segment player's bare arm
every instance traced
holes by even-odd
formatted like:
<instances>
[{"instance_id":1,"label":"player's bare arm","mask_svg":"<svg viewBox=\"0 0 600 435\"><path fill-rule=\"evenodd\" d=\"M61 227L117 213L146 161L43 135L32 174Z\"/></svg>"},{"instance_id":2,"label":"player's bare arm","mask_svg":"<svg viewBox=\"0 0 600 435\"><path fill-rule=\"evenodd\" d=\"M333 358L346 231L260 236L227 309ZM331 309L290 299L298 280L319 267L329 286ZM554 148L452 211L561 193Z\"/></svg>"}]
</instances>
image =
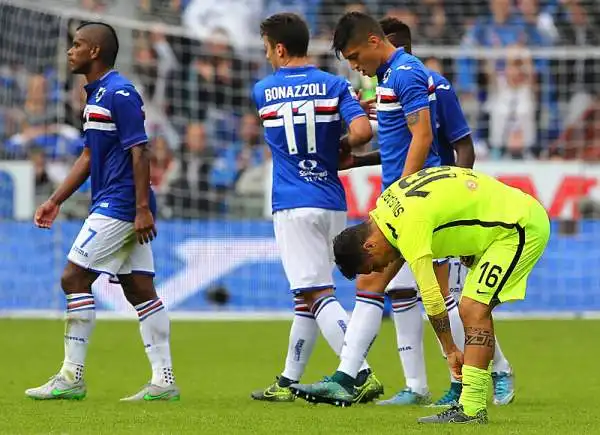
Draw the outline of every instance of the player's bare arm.
<instances>
[{"instance_id":1,"label":"player's bare arm","mask_svg":"<svg viewBox=\"0 0 600 435\"><path fill-rule=\"evenodd\" d=\"M36 211L34 218L35 225L41 228L50 228L58 213L61 205L67 199L76 191L78 190L88 177L90 173L90 153L89 148L84 148L83 152L75 162L71 170L65 179L47 201L40 205Z\"/></svg>"},{"instance_id":2,"label":"player's bare arm","mask_svg":"<svg viewBox=\"0 0 600 435\"><path fill-rule=\"evenodd\" d=\"M457 154L456 165L460 167L469 168L473 168L475 160L475 153L473 141L471 134L469 134L455 142L453 144Z\"/></svg>"},{"instance_id":3,"label":"player's bare arm","mask_svg":"<svg viewBox=\"0 0 600 435\"><path fill-rule=\"evenodd\" d=\"M135 187L136 203L136 215L134 223L134 227L137 235L138 242L142 244L150 242L156 237L157 233L154 223L154 219L149 204L150 180L150 162L149 151L146 144L140 144L131 148Z\"/></svg>"},{"instance_id":4,"label":"player's bare arm","mask_svg":"<svg viewBox=\"0 0 600 435\"><path fill-rule=\"evenodd\" d=\"M364 145L372 139L373 135L372 129L367 116L359 116L350 123L348 127L348 133L341 138L340 145L341 150L348 152L353 149Z\"/></svg>"},{"instance_id":5,"label":"player's bare arm","mask_svg":"<svg viewBox=\"0 0 600 435\"><path fill-rule=\"evenodd\" d=\"M402 176L403 177L410 175L422 169L424 165L430 149L433 138L433 134L431 126L430 112L428 108L424 108L406 116L407 125L412 135L412 138Z\"/></svg>"}]
</instances>

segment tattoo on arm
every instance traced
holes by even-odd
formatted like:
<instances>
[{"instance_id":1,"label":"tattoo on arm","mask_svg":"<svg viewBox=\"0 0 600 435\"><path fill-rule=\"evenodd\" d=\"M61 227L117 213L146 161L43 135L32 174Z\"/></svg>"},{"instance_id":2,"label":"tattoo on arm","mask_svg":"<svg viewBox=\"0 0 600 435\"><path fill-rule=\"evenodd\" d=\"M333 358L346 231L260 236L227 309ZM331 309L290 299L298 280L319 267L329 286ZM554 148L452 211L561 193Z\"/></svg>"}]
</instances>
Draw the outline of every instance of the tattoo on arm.
<instances>
[{"instance_id":1,"label":"tattoo on arm","mask_svg":"<svg viewBox=\"0 0 600 435\"><path fill-rule=\"evenodd\" d=\"M465 345L480 346L494 348L495 346L495 338L492 330L486 329L469 327L465 327L466 336L465 337Z\"/></svg>"},{"instance_id":2,"label":"tattoo on arm","mask_svg":"<svg viewBox=\"0 0 600 435\"><path fill-rule=\"evenodd\" d=\"M444 312L443 317L433 316L429 316L429 319L433 328L437 335L451 331L450 323L449 318L446 311Z\"/></svg>"},{"instance_id":3,"label":"tattoo on arm","mask_svg":"<svg viewBox=\"0 0 600 435\"><path fill-rule=\"evenodd\" d=\"M419 122L420 118L420 111L417 111L406 116L407 125L410 126L412 126Z\"/></svg>"}]
</instances>

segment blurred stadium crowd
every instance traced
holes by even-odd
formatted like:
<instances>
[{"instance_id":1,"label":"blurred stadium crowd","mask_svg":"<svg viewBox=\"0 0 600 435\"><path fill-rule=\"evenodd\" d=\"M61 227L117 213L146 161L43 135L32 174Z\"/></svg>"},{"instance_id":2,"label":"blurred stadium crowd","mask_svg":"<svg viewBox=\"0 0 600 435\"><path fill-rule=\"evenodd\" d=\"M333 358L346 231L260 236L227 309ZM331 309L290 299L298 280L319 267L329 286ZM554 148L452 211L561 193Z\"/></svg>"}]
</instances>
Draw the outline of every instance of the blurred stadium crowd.
<instances>
[{"instance_id":1,"label":"blurred stadium crowd","mask_svg":"<svg viewBox=\"0 0 600 435\"><path fill-rule=\"evenodd\" d=\"M133 80L144 96L148 130L153 151L152 180L161 202L162 218L197 218L226 214L230 216L260 217L269 152L262 139L261 126L249 97L252 84L270 70L265 63L258 34L260 20L273 12L292 11L302 14L308 21L315 43L312 51L314 63L328 71L345 74L366 97L374 93L373 82L352 72L328 50L332 30L339 15L349 10L362 10L379 16L392 15L411 25L415 54L447 76L455 85L473 129L480 159L536 159L600 160L600 58L594 49L600 45L600 2L596 0L256 0L58 0L53 3L99 14L117 14L120 1L138 2L130 19L140 23L162 23L166 25L116 27L121 39L125 33L131 42L129 51L122 51L117 66ZM67 74L63 60L75 28L81 21L0 1L0 150L2 159L30 159L35 165L37 192L41 199L51 191L82 147L80 117L85 101L82 77ZM69 216L84 216L87 195L85 187L80 193L81 207L74 201L65 212ZM495 48L504 48L496 58L484 54ZM186 31L172 32L166 26L179 26Z\"/></svg>"}]
</instances>

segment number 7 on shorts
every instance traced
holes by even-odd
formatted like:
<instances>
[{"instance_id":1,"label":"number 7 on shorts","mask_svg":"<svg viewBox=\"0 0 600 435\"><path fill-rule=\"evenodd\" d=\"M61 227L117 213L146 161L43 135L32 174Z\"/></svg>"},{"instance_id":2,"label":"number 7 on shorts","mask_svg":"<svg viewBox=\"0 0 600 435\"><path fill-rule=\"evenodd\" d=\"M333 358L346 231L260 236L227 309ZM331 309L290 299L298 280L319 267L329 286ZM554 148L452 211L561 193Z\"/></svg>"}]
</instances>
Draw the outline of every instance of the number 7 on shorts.
<instances>
[{"instance_id":1,"label":"number 7 on shorts","mask_svg":"<svg viewBox=\"0 0 600 435\"><path fill-rule=\"evenodd\" d=\"M85 245L89 243L93 237L97 235L97 231L94 230L90 228L88 228L89 233L90 233L89 235L83 242L80 246L80 249L82 249L86 246Z\"/></svg>"}]
</instances>

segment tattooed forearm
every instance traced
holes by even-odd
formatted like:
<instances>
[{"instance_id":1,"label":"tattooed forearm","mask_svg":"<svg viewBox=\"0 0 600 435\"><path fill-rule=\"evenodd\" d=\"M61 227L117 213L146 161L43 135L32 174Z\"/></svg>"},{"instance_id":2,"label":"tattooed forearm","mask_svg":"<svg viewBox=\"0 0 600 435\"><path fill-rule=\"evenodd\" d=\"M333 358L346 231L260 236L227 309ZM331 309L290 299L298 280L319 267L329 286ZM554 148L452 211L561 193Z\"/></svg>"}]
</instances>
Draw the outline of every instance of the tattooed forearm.
<instances>
[{"instance_id":1,"label":"tattooed forearm","mask_svg":"<svg viewBox=\"0 0 600 435\"><path fill-rule=\"evenodd\" d=\"M480 346L495 348L495 338L492 330L486 329L477 328L469 327L465 327L466 336L465 337L465 345Z\"/></svg>"},{"instance_id":2,"label":"tattooed forearm","mask_svg":"<svg viewBox=\"0 0 600 435\"><path fill-rule=\"evenodd\" d=\"M438 336L443 333L449 332L451 331L449 318L446 311L442 315L430 316L429 315L429 319L434 330Z\"/></svg>"},{"instance_id":3,"label":"tattooed forearm","mask_svg":"<svg viewBox=\"0 0 600 435\"><path fill-rule=\"evenodd\" d=\"M409 114L409 115L406 116L407 125L410 126L417 124L420 119L420 111Z\"/></svg>"}]
</instances>

